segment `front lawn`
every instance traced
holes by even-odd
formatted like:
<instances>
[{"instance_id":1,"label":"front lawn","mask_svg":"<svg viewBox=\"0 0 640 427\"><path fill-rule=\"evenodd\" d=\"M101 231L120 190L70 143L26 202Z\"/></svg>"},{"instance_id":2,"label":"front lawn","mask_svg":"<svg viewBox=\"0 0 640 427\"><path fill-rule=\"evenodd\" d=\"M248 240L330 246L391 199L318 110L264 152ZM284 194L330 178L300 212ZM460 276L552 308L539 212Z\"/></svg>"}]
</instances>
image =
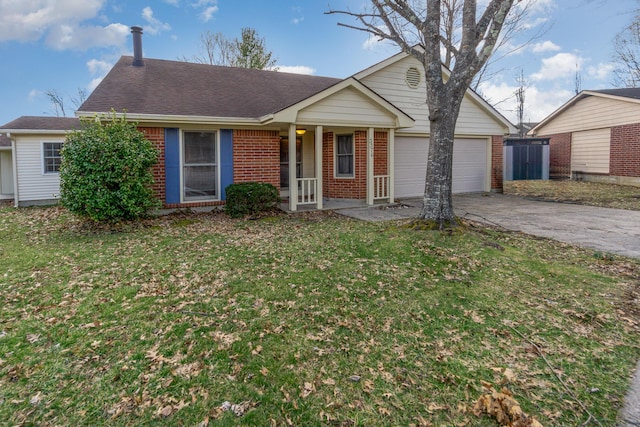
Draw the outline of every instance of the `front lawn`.
<instances>
[{"instance_id":1,"label":"front lawn","mask_svg":"<svg viewBox=\"0 0 640 427\"><path fill-rule=\"evenodd\" d=\"M365 223L326 213L284 215L253 220L231 220L222 213L174 215L110 227L89 227L59 208L12 209L0 207L0 257L4 271L0 277L0 420L7 425L197 425L496 426L495 418L473 415L473 406L483 393L482 382L508 388L525 411L546 426L577 426L597 420L603 425L614 426L631 373L640 355L640 263L544 240L472 226L450 233L407 230L400 222Z\"/></svg>"}]
</instances>

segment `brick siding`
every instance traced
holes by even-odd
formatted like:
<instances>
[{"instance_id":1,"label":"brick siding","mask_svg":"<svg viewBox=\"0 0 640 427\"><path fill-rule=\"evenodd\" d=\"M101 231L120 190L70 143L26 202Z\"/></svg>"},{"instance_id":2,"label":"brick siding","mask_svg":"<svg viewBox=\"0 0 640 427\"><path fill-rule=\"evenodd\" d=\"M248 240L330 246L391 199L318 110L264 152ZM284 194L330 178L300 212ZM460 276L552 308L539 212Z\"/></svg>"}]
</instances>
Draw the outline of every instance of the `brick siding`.
<instances>
[{"instance_id":1,"label":"brick siding","mask_svg":"<svg viewBox=\"0 0 640 427\"><path fill-rule=\"evenodd\" d=\"M279 131L275 130L246 130L240 129L233 131L233 176L234 183L247 182L260 182L272 184L280 190L280 138Z\"/></svg>"},{"instance_id":2,"label":"brick siding","mask_svg":"<svg viewBox=\"0 0 640 427\"><path fill-rule=\"evenodd\" d=\"M571 178L571 133L563 133L561 134L557 134L542 136L550 138L549 145L550 158L549 173L551 179L556 179Z\"/></svg>"},{"instance_id":3,"label":"brick siding","mask_svg":"<svg viewBox=\"0 0 640 427\"><path fill-rule=\"evenodd\" d=\"M354 177L350 178L335 178L335 161L334 132L328 132L323 134L323 196L330 198L359 199L366 199L366 164L367 142L367 131L356 131L354 134L354 150L355 162Z\"/></svg>"},{"instance_id":4,"label":"brick siding","mask_svg":"<svg viewBox=\"0 0 640 427\"><path fill-rule=\"evenodd\" d=\"M492 136L491 151L491 190L498 192L503 192L503 138L502 136Z\"/></svg>"},{"instance_id":5,"label":"brick siding","mask_svg":"<svg viewBox=\"0 0 640 427\"><path fill-rule=\"evenodd\" d=\"M612 127L611 132L610 157L610 175L614 176L631 177L640 177L640 124L632 124L628 125Z\"/></svg>"}]
</instances>

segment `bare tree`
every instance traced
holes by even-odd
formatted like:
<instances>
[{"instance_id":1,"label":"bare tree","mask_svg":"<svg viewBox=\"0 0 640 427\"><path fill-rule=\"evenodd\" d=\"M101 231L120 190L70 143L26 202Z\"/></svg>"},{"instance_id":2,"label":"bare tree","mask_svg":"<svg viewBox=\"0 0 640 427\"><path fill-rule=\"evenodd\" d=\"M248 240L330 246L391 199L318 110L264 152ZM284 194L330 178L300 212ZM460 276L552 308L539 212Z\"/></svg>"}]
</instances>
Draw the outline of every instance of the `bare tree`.
<instances>
[{"instance_id":1,"label":"bare tree","mask_svg":"<svg viewBox=\"0 0 640 427\"><path fill-rule=\"evenodd\" d=\"M516 80L519 86L515 93L517 104L518 127L519 131L519 137L523 138L525 134L524 113L525 107L525 96L527 84L526 80L524 76L524 72L521 68L520 76Z\"/></svg>"},{"instance_id":2,"label":"bare tree","mask_svg":"<svg viewBox=\"0 0 640 427\"><path fill-rule=\"evenodd\" d=\"M223 33L212 33L208 31L200 36L201 48L201 53L190 58L183 56L178 59L188 62L193 62L214 65L230 66L243 68L266 69L275 69L276 62L271 51L267 50L264 38L260 38L254 28L243 28L241 31L241 37L230 40L225 37Z\"/></svg>"},{"instance_id":3,"label":"bare tree","mask_svg":"<svg viewBox=\"0 0 640 427\"><path fill-rule=\"evenodd\" d=\"M456 45L451 44L442 34L442 0L370 0L372 7L368 12L357 13L346 10L331 10L327 12L345 15L355 19L357 24L338 24L343 26L372 34L380 39L393 41L405 52L413 56L423 65L427 84L426 97L430 126L429 147L423 206L417 220L440 228L456 224L452 201L452 164L455 127L463 98L477 74L488 60L496 45L506 20L515 0L489 0L483 11L479 13L476 0L464 0L462 7L460 42ZM447 77L443 71L441 52L443 48L452 51L452 67Z\"/></svg>"},{"instance_id":4,"label":"bare tree","mask_svg":"<svg viewBox=\"0 0 640 427\"><path fill-rule=\"evenodd\" d=\"M55 89L47 90L46 94L53 107L55 115L58 117L66 117L64 102L64 97L58 93Z\"/></svg>"},{"instance_id":5,"label":"bare tree","mask_svg":"<svg viewBox=\"0 0 640 427\"><path fill-rule=\"evenodd\" d=\"M613 57L616 67L614 70L614 86L634 88L640 86L640 14L634 18L633 22L615 37L614 42L614 50Z\"/></svg>"},{"instance_id":6,"label":"bare tree","mask_svg":"<svg viewBox=\"0 0 640 427\"><path fill-rule=\"evenodd\" d=\"M229 40L221 32L215 33L208 31L200 35L201 51L200 55L195 55L189 58L183 56L180 59L187 62L193 62L212 65L216 65L231 66L234 56L235 46L233 41Z\"/></svg>"}]
</instances>

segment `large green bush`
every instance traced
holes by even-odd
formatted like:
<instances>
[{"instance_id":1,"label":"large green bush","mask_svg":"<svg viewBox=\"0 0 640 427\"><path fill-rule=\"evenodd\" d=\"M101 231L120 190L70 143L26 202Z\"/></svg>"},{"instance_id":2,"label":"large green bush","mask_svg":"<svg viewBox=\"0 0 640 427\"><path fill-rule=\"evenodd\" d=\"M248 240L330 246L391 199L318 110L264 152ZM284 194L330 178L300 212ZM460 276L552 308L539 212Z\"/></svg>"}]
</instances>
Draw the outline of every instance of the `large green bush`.
<instances>
[{"instance_id":1,"label":"large green bush","mask_svg":"<svg viewBox=\"0 0 640 427\"><path fill-rule=\"evenodd\" d=\"M132 219L142 216L149 210L158 206L159 202L152 192L153 177L151 167L158 162L158 152L138 129L135 123L127 122L126 117L117 117L113 111L109 116L83 121L82 130L74 131L68 135L61 151L62 160L60 168L60 196L62 205L74 213L96 221L116 221L122 219Z\"/></svg>"},{"instance_id":2,"label":"large green bush","mask_svg":"<svg viewBox=\"0 0 640 427\"><path fill-rule=\"evenodd\" d=\"M240 217L253 214L271 209L277 206L280 201L276 187L267 183L247 182L245 183L238 183L229 185L225 190L226 194L226 201L225 210L231 217Z\"/></svg>"}]
</instances>

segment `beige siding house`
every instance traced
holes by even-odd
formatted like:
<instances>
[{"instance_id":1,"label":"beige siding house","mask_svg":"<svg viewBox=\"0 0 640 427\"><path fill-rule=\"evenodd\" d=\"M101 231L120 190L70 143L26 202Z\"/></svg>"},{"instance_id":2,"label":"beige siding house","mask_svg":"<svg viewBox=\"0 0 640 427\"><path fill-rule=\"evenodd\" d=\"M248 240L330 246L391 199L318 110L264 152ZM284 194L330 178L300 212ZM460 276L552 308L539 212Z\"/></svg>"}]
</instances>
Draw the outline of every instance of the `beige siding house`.
<instances>
[{"instance_id":1,"label":"beige siding house","mask_svg":"<svg viewBox=\"0 0 640 427\"><path fill-rule=\"evenodd\" d=\"M581 179L633 185L640 185L640 88L584 91L577 95L533 128L529 133L531 135L550 138L551 175Z\"/></svg>"},{"instance_id":2,"label":"beige siding house","mask_svg":"<svg viewBox=\"0 0 640 427\"><path fill-rule=\"evenodd\" d=\"M424 192L428 149L429 125L426 101L426 84L423 67L417 59L405 53L400 53L356 74L356 78L405 112L415 120L414 126L397 130L395 134L394 163L395 174L394 193L397 198L421 196ZM483 192L501 188L502 178L502 136L515 131L512 125L492 107L473 91L469 90L463 100L456 128L454 147L453 183L452 187L453 193ZM443 66L443 72L445 79L449 72Z\"/></svg>"}]
</instances>

